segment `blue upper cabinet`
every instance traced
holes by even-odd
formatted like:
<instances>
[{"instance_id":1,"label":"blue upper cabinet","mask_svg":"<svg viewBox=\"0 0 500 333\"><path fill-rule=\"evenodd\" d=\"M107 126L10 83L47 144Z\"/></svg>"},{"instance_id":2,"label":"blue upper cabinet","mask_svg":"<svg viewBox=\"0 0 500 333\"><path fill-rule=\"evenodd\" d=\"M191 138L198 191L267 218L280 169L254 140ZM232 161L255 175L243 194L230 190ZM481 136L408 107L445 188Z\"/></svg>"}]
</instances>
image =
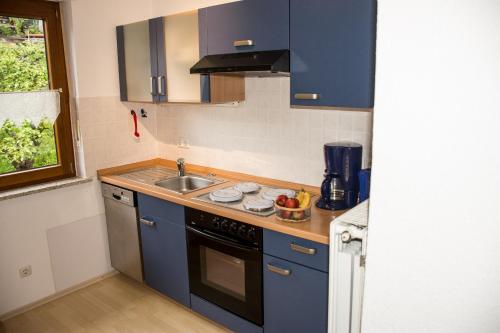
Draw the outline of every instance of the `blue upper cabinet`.
<instances>
[{"instance_id":1,"label":"blue upper cabinet","mask_svg":"<svg viewBox=\"0 0 500 333\"><path fill-rule=\"evenodd\" d=\"M376 0L290 0L291 100L291 105L361 108L373 108L374 90L375 44L376 22Z\"/></svg>"},{"instance_id":2,"label":"blue upper cabinet","mask_svg":"<svg viewBox=\"0 0 500 333\"><path fill-rule=\"evenodd\" d=\"M289 49L289 0L244 0L231 3L205 8L200 10L200 16L204 17L206 31L202 32L200 40L206 37L206 42L201 40L200 44L206 46L206 54L223 54L241 52L273 50Z\"/></svg>"},{"instance_id":3,"label":"blue upper cabinet","mask_svg":"<svg viewBox=\"0 0 500 333\"><path fill-rule=\"evenodd\" d=\"M143 259L144 279L146 284L189 308L190 305L186 239L184 215L184 207L146 195L138 193L138 205L140 221L141 241Z\"/></svg>"}]
</instances>

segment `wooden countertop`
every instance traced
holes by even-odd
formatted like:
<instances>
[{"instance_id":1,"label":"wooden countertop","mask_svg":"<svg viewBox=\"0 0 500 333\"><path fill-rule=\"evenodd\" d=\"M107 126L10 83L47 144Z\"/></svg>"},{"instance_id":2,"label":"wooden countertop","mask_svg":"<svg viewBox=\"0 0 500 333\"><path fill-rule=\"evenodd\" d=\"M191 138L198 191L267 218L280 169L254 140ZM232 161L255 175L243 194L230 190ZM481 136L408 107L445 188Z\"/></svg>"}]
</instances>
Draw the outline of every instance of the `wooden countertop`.
<instances>
[{"instance_id":1,"label":"wooden countertop","mask_svg":"<svg viewBox=\"0 0 500 333\"><path fill-rule=\"evenodd\" d=\"M118 176L123 173L135 170L158 166L176 170L176 165L175 161L160 159L154 159L141 162L99 170L98 175L101 181L186 206L268 229L329 245L329 222L346 211L329 211L320 209L312 205L311 220L307 222L297 223L289 223L278 221L274 215L263 217L195 200L193 198L216 189L228 187L242 181L251 181L268 185L298 190L303 188L315 196L314 202L319 195L319 188L305 185L233 172L189 164L186 164L186 172L202 175L215 174L218 179L226 180L226 182L186 194L178 194L159 187L138 182Z\"/></svg>"}]
</instances>

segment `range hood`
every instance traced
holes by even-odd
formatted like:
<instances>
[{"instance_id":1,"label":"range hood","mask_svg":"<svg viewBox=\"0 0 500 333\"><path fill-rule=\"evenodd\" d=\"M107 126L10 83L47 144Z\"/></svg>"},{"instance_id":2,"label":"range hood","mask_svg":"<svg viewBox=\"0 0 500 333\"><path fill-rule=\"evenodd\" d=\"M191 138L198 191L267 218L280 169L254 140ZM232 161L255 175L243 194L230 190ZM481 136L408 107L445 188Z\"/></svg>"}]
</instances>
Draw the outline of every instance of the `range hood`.
<instances>
[{"instance_id":1,"label":"range hood","mask_svg":"<svg viewBox=\"0 0 500 333\"><path fill-rule=\"evenodd\" d=\"M289 50L274 50L272 51L266 51L238 53L214 55L208 55L204 57L190 69L190 74L208 74L219 73L249 76L289 76L290 67L289 62Z\"/></svg>"}]
</instances>

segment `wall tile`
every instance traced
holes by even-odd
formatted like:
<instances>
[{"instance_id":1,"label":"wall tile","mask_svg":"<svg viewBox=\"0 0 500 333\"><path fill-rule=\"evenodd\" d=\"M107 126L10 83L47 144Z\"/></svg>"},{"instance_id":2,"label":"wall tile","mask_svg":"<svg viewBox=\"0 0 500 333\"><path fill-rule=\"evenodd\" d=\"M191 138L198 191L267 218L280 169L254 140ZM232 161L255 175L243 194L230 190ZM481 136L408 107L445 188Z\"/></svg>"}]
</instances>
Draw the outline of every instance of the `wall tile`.
<instances>
[{"instance_id":1,"label":"wall tile","mask_svg":"<svg viewBox=\"0 0 500 333\"><path fill-rule=\"evenodd\" d=\"M175 105L160 106L161 114L157 122L159 156L173 159L183 156L189 162L270 177L316 185L320 185L324 169L323 154L324 143L340 140L355 140L364 146L368 145L364 151L364 165L369 165L371 121L372 115L368 112L308 109L290 109L290 78L246 78L246 101L237 106ZM186 139L191 143L191 149L181 149L176 146L179 137ZM170 131L175 134L165 134Z\"/></svg>"},{"instance_id":2,"label":"wall tile","mask_svg":"<svg viewBox=\"0 0 500 333\"><path fill-rule=\"evenodd\" d=\"M84 151L86 176L94 176L97 169L109 167L121 164L134 162L158 156L157 139L156 105L142 105L135 103L121 103L118 97L100 97L98 98L80 98L78 102L78 113ZM138 117L139 123L138 127L141 137L138 139L133 136L133 124L130 110L134 109L139 113L141 106L149 113L147 118Z\"/></svg>"},{"instance_id":3,"label":"wall tile","mask_svg":"<svg viewBox=\"0 0 500 333\"><path fill-rule=\"evenodd\" d=\"M363 165L369 167L371 159L371 132L372 114L368 112L354 112L334 110L302 109L290 109L289 78L246 78L246 101L236 105L186 105L176 104L160 105L120 102L118 97L82 98L77 101L87 174L93 176L96 169L158 157L173 159L184 156L189 163L198 164L319 186L324 169L323 148L324 143L340 140L354 140L364 146ZM133 127L130 108L139 112L141 107L147 111L148 118L139 118L139 130L142 136L138 139L132 136ZM177 147L181 139L189 141L190 149Z\"/></svg>"}]
</instances>

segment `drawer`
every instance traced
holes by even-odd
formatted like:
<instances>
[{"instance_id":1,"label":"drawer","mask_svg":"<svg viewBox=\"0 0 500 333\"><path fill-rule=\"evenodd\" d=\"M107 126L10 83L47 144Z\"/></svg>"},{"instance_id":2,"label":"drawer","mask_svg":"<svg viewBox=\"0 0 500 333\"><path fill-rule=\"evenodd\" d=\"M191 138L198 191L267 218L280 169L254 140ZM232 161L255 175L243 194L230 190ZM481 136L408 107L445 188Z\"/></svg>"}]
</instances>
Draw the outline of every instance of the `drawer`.
<instances>
[{"instance_id":1,"label":"drawer","mask_svg":"<svg viewBox=\"0 0 500 333\"><path fill-rule=\"evenodd\" d=\"M172 223L184 226L185 225L184 210L184 206L176 204L140 193L138 193L138 205L139 213L140 217L148 218L148 217L154 220L163 220L168 221Z\"/></svg>"},{"instance_id":2,"label":"drawer","mask_svg":"<svg viewBox=\"0 0 500 333\"><path fill-rule=\"evenodd\" d=\"M264 243L263 245L264 253L271 255L322 271L328 272L328 261L329 247L326 245L296 237L268 230L264 230Z\"/></svg>"}]
</instances>

